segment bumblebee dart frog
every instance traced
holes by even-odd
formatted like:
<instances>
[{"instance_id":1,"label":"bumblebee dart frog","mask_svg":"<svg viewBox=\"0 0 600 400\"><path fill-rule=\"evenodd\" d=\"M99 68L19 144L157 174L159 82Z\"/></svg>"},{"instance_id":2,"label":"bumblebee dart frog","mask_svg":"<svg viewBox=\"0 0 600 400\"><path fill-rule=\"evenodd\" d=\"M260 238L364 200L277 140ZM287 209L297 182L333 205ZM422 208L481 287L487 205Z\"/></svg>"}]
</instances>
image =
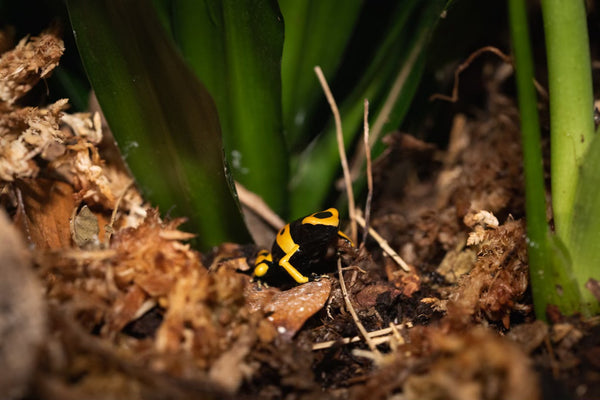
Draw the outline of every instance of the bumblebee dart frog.
<instances>
[{"instance_id":1,"label":"bumblebee dart frog","mask_svg":"<svg viewBox=\"0 0 600 400\"><path fill-rule=\"evenodd\" d=\"M256 258L253 277L258 280L269 285L278 286L293 284L302 284L319 275L319 266L329 253L331 248L337 247L338 239L341 239L352 247L354 246L350 238L338 229L340 223L338 210L333 207L326 210L311 214L285 225L277 234L271 250L260 250Z\"/></svg>"}]
</instances>

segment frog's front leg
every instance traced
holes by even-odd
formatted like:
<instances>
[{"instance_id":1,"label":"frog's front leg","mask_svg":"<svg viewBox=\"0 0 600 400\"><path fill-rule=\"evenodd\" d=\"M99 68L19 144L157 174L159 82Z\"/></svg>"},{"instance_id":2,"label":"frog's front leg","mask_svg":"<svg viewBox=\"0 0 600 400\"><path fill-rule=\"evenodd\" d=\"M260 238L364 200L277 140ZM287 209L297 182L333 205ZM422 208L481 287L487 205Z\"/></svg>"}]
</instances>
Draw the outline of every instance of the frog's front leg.
<instances>
[{"instance_id":1,"label":"frog's front leg","mask_svg":"<svg viewBox=\"0 0 600 400\"><path fill-rule=\"evenodd\" d=\"M308 282L309 278L303 275L294 267L293 267L289 261L292 256L297 252L299 248L298 244L294 244L291 250L286 253L279 261L279 265L286 270L286 271L297 283L302 284Z\"/></svg>"}]
</instances>

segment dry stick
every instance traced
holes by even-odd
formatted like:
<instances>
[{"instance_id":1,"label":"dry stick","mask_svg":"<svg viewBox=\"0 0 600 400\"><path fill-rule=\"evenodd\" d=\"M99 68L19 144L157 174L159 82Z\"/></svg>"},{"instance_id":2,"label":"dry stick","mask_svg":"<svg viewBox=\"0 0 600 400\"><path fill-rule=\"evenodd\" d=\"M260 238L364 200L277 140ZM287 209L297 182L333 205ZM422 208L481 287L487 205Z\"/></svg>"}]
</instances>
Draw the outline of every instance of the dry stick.
<instances>
[{"instance_id":1,"label":"dry stick","mask_svg":"<svg viewBox=\"0 0 600 400\"><path fill-rule=\"evenodd\" d=\"M349 214L351 222L351 238L356 244L357 240L357 226L354 218L355 214L355 205L351 179L344 145L342 127L340 114L337 105L326 80L320 67L315 65L314 69L334 116L336 131L336 135L338 146L338 150L343 170L348 201Z\"/></svg>"},{"instance_id":2,"label":"dry stick","mask_svg":"<svg viewBox=\"0 0 600 400\"><path fill-rule=\"evenodd\" d=\"M126 186L122 193L119 197L111 214L111 218L109 224L105 228L106 236L105 240L105 244L108 246L111 237L114 230L113 226L116 220L116 216L120 206L121 201L129 190L134 184L134 180L131 180Z\"/></svg>"},{"instance_id":3,"label":"dry stick","mask_svg":"<svg viewBox=\"0 0 600 400\"><path fill-rule=\"evenodd\" d=\"M285 222L273 211L271 209L261 197L245 188L245 187L236 181L235 184L236 189L240 202L249 209L264 220L276 230L278 230L285 225Z\"/></svg>"},{"instance_id":4,"label":"dry stick","mask_svg":"<svg viewBox=\"0 0 600 400\"><path fill-rule=\"evenodd\" d=\"M390 247L386 240L379 235L373 228L369 228L368 231L370 236L374 238L378 243L379 245L401 268L407 272L410 272L411 270L407 263ZM365 226L366 226L365 220L360 215L356 215L355 217L358 223L366 230Z\"/></svg>"},{"instance_id":5,"label":"dry stick","mask_svg":"<svg viewBox=\"0 0 600 400\"><path fill-rule=\"evenodd\" d=\"M390 323L390 327L377 330L376 331L368 332L368 336L373 339L373 341L376 345L390 341L393 336L400 344L404 343L404 340L398 331L398 327L403 327ZM362 340L360 336L349 337L351 338L346 337L339 340L332 340L313 344L312 349L314 351L330 348L337 343L346 344L358 342Z\"/></svg>"},{"instance_id":6,"label":"dry stick","mask_svg":"<svg viewBox=\"0 0 600 400\"><path fill-rule=\"evenodd\" d=\"M365 206L365 226L363 230L363 237L361 247L364 247L367 239L369 227L371 206L373 191L372 164L371 166L371 147L369 144L369 126L368 122L369 102L366 98L364 101L364 124L363 129L364 135L363 135L367 168L367 179L368 191Z\"/></svg>"},{"instance_id":7,"label":"dry stick","mask_svg":"<svg viewBox=\"0 0 600 400\"><path fill-rule=\"evenodd\" d=\"M470 54L468 58L462 63L457 68L454 73L454 83L451 97L449 96L437 93L430 96L429 100L432 101L436 99L444 100L450 102L454 103L458 100L458 96L459 76L465 69L469 67L472 62L482 54L486 52L490 52L496 55L502 59L505 63L511 64L511 58L507 55L497 48L492 46L486 46L481 48Z\"/></svg>"},{"instance_id":8,"label":"dry stick","mask_svg":"<svg viewBox=\"0 0 600 400\"><path fill-rule=\"evenodd\" d=\"M355 323L361 334L365 340L372 352L379 356L380 355L379 351L366 330L359 319L352 305L348 294L343 276L341 263L341 259L339 257L337 262L339 278L340 283L344 299L348 310L352 316Z\"/></svg>"}]
</instances>

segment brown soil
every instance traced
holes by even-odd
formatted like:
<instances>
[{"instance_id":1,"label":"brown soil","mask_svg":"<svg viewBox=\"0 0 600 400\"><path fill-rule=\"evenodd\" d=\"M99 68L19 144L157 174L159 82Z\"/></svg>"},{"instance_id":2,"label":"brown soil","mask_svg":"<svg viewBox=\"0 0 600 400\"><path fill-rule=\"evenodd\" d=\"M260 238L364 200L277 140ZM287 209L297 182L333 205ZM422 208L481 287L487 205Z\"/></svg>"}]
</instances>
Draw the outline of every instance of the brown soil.
<instances>
[{"instance_id":1,"label":"brown soil","mask_svg":"<svg viewBox=\"0 0 600 400\"><path fill-rule=\"evenodd\" d=\"M8 393L8 398L67 399L247 398L460 399L600 399L600 320L553 315L551 325L534 318L529 290L519 124L515 102L500 91L507 67L496 63L487 79L487 106L471 115L456 114L445 151L400 132L386 137L387 152L374 163L375 195L370 224L410 266L405 271L370 238L359 250L346 248L342 255L344 291L337 274L284 291L252 284L248 272L257 248L225 243L210 254L199 254L186 243L192 236L177 229L182 221L168 221L142 199L121 165L104 159L106 133L97 114L67 115L65 100L42 108L19 108L17 100L55 67L63 50L61 41L50 31L20 44L0 58L0 75L4 77L0 91L0 191L2 206L0 225L0 266L8 289L0 291L0 367L9 374L0 380L0 393Z\"/></svg>"}]
</instances>

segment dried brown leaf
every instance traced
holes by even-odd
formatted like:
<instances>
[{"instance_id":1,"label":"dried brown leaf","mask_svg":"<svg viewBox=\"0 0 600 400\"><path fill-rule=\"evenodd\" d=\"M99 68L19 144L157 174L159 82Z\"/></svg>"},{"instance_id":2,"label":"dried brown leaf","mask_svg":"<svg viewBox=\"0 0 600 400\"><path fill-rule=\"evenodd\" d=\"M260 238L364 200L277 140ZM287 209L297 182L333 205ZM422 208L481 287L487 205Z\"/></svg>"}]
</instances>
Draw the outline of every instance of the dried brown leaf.
<instances>
[{"instance_id":1,"label":"dried brown leaf","mask_svg":"<svg viewBox=\"0 0 600 400\"><path fill-rule=\"evenodd\" d=\"M383 284L375 284L366 286L354 295L354 299L358 306L358 310L363 309L371 309L378 304L378 300L379 296L387 296L388 301L393 301L403 293L391 285L381 283Z\"/></svg>"},{"instance_id":2,"label":"dried brown leaf","mask_svg":"<svg viewBox=\"0 0 600 400\"><path fill-rule=\"evenodd\" d=\"M23 200L22 206L18 211L15 222L20 226L28 240L39 249L55 249L71 247L70 221L75 205L72 187L64 182L42 179L25 179L17 182L17 186Z\"/></svg>"},{"instance_id":3,"label":"dried brown leaf","mask_svg":"<svg viewBox=\"0 0 600 400\"><path fill-rule=\"evenodd\" d=\"M274 325L281 336L286 339L291 339L308 319L321 309L325 304L329 296L332 285L330 279L320 279L322 280L305 283L288 290L276 293L265 307L264 311L272 314L267 318Z\"/></svg>"},{"instance_id":4,"label":"dried brown leaf","mask_svg":"<svg viewBox=\"0 0 600 400\"><path fill-rule=\"evenodd\" d=\"M98 219L86 205L84 205L71 220L71 234L73 241L77 247L82 248L90 249L99 247L99 226Z\"/></svg>"}]
</instances>

